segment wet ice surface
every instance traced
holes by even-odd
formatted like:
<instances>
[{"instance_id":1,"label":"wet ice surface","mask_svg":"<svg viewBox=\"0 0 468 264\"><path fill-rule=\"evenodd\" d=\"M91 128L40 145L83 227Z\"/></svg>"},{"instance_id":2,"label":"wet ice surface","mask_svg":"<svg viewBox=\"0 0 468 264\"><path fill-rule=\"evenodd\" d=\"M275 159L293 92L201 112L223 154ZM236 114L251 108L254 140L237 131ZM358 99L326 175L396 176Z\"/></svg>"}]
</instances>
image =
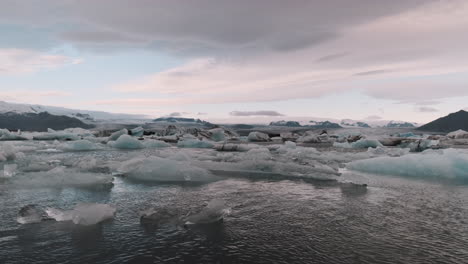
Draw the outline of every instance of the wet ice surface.
<instances>
[{"instance_id":1,"label":"wet ice surface","mask_svg":"<svg viewBox=\"0 0 468 264\"><path fill-rule=\"evenodd\" d=\"M14 146L25 153L2 164L17 164L17 168L6 167L14 176L0 180L0 259L6 263L270 263L465 263L468 256L468 186L451 183L359 173L345 170L342 176L335 175L336 171L343 171L343 165L354 160L372 161L367 158L408 155L405 151L398 149L375 149L368 151L321 152L311 148L295 148L291 142L278 148L251 146L243 152L223 153L208 149L167 148L161 149L117 150L108 148L104 150L63 152L36 152L45 149L60 149L61 143L26 142ZM116 209L115 215L99 218L96 224L84 225L70 221L45 220L27 224L17 223L18 213L22 207L32 204L45 208L53 208L66 212L83 203L104 204ZM356 186L346 182L367 183L368 187ZM317 181L325 177L339 181ZM92 210L86 213L96 220ZM408 161L420 164L416 159Z\"/></svg>"}]
</instances>

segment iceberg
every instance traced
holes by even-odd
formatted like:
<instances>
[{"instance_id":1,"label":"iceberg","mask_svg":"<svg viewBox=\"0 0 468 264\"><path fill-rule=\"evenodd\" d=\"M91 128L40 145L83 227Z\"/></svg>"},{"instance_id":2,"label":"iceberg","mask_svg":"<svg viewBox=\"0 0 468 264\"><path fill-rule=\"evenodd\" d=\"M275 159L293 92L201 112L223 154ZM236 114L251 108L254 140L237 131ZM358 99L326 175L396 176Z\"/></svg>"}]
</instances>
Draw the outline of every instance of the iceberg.
<instances>
[{"instance_id":1,"label":"iceberg","mask_svg":"<svg viewBox=\"0 0 468 264\"><path fill-rule=\"evenodd\" d=\"M468 138L468 132L460 129L455 131L454 131L447 134L447 137L453 139L463 139Z\"/></svg>"},{"instance_id":2,"label":"iceberg","mask_svg":"<svg viewBox=\"0 0 468 264\"><path fill-rule=\"evenodd\" d=\"M171 145L170 144L163 141L157 140L147 139L143 141L143 146L146 148L162 148L171 147Z\"/></svg>"},{"instance_id":3,"label":"iceberg","mask_svg":"<svg viewBox=\"0 0 468 264\"><path fill-rule=\"evenodd\" d=\"M137 127L133 129L131 129L129 134L135 137L142 137L144 133L144 129L140 126L138 127Z\"/></svg>"},{"instance_id":4,"label":"iceberg","mask_svg":"<svg viewBox=\"0 0 468 264\"><path fill-rule=\"evenodd\" d=\"M109 141L113 141L117 140L120 136L124 135L128 135L129 134L128 130L124 128L125 129L122 129L111 134L108 139Z\"/></svg>"},{"instance_id":5,"label":"iceberg","mask_svg":"<svg viewBox=\"0 0 468 264\"><path fill-rule=\"evenodd\" d=\"M79 141L75 141L68 143L66 143L63 147L64 150L69 151L87 151L98 150L102 148L98 145L94 143L87 140L77 140Z\"/></svg>"},{"instance_id":6,"label":"iceberg","mask_svg":"<svg viewBox=\"0 0 468 264\"><path fill-rule=\"evenodd\" d=\"M270 141L270 138L268 134L260 132L250 132L248 136L248 141L253 142L265 142Z\"/></svg>"},{"instance_id":7,"label":"iceberg","mask_svg":"<svg viewBox=\"0 0 468 264\"><path fill-rule=\"evenodd\" d=\"M49 217L57 221L72 221L74 224L87 226L94 225L109 219L113 218L116 212L116 208L112 206L107 204L89 203L82 203L75 206L74 210L63 211L58 209L52 208L47 208L45 211Z\"/></svg>"},{"instance_id":8,"label":"iceberg","mask_svg":"<svg viewBox=\"0 0 468 264\"><path fill-rule=\"evenodd\" d=\"M346 142L341 143L339 142L334 142L333 146L339 148L350 148L363 149L372 148L383 147L383 146L378 140L372 139L366 139L362 138L358 140L358 141L350 143Z\"/></svg>"},{"instance_id":9,"label":"iceberg","mask_svg":"<svg viewBox=\"0 0 468 264\"><path fill-rule=\"evenodd\" d=\"M33 136L33 140L77 140L81 138L77 135L77 134L65 131L56 131L52 129L49 128L47 132L48 133L43 133Z\"/></svg>"},{"instance_id":10,"label":"iceberg","mask_svg":"<svg viewBox=\"0 0 468 264\"><path fill-rule=\"evenodd\" d=\"M172 182L195 181L202 181L202 182L215 180L215 178L209 171L192 165L188 162L180 161L157 157L151 157L145 158L141 157L132 159L121 164L117 171L121 174L131 179L145 181L161 181Z\"/></svg>"},{"instance_id":11,"label":"iceberg","mask_svg":"<svg viewBox=\"0 0 468 264\"><path fill-rule=\"evenodd\" d=\"M15 140L27 140L29 139L18 134L10 132L8 129L0 129L0 141Z\"/></svg>"},{"instance_id":12,"label":"iceberg","mask_svg":"<svg viewBox=\"0 0 468 264\"><path fill-rule=\"evenodd\" d=\"M24 173L18 173L11 179L11 183L17 186L33 188L54 187L86 187L107 186L111 185L113 181L113 177L109 174L80 172L73 169L69 169L59 166L47 171L28 172Z\"/></svg>"},{"instance_id":13,"label":"iceberg","mask_svg":"<svg viewBox=\"0 0 468 264\"><path fill-rule=\"evenodd\" d=\"M398 157L379 157L370 159L354 161L348 164L347 168L352 170L383 175L389 175L432 180L451 180L459 182L468 183L468 153L466 150L447 149L443 150L427 150L421 153L415 154L409 154Z\"/></svg>"},{"instance_id":14,"label":"iceberg","mask_svg":"<svg viewBox=\"0 0 468 264\"><path fill-rule=\"evenodd\" d=\"M226 139L225 136L224 129L220 128L216 128L209 130L209 131L211 135L211 140L212 140L216 142L223 141Z\"/></svg>"},{"instance_id":15,"label":"iceberg","mask_svg":"<svg viewBox=\"0 0 468 264\"><path fill-rule=\"evenodd\" d=\"M109 140L108 145L114 148L121 149L140 149L144 148L144 145L138 140L128 135L122 134L124 135L119 136L119 138L115 141L110 141Z\"/></svg>"},{"instance_id":16,"label":"iceberg","mask_svg":"<svg viewBox=\"0 0 468 264\"><path fill-rule=\"evenodd\" d=\"M185 139L178 142L177 145L180 148L213 148L214 146L215 145L211 142L203 140L193 139Z\"/></svg>"}]
</instances>

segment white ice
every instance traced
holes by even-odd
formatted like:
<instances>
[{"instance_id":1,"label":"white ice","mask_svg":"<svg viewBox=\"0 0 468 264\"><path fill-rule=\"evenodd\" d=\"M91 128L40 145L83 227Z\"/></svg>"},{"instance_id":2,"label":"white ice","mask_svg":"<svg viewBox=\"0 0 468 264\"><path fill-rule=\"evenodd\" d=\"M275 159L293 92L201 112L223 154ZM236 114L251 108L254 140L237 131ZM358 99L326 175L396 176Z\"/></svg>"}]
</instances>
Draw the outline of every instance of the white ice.
<instances>
[{"instance_id":1,"label":"white ice","mask_svg":"<svg viewBox=\"0 0 468 264\"><path fill-rule=\"evenodd\" d=\"M77 140L79 141L75 141L67 143L64 144L63 149L67 151L89 151L102 149L103 148L99 145L95 143L91 142L87 140Z\"/></svg>"},{"instance_id":2,"label":"white ice","mask_svg":"<svg viewBox=\"0 0 468 264\"><path fill-rule=\"evenodd\" d=\"M73 210L64 211L57 209L52 208L48 208L45 210L48 216L49 217L57 221L71 221L75 224L88 226L97 224L103 221L113 218L116 212L116 208L112 206L107 204L89 203L82 203L75 206Z\"/></svg>"},{"instance_id":3,"label":"white ice","mask_svg":"<svg viewBox=\"0 0 468 264\"><path fill-rule=\"evenodd\" d=\"M171 182L184 181L210 181L216 178L208 171L192 165L188 162L180 161L157 157L137 157L121 164L117 171L122 174L131 179L147 181L167 181Z\"/></svg>"},{"instance_id":4,"label":"white ice","mask_svg":"<svg viewBox=\"0 0 468 264\"><path fill-rule=\"evenodd\" d=\"M225 200L219 199L212 200L198 213L188 216L185 224L189 225L192 224L207 224L217 222L223 219L227 215L231 212L230 208L226 205Z\"/></svg>"},{"instance_id":5,"label":"white ice","mask_svg":"<svg viewBox=\"0 0 468 264\"><path fill-rule=\"evenodd\" d=\"M211 142L206 140L192 139L185 139L178 141L177 146L180 148L213 148L214 146L215 145Z\"/></svg>"},{"instance_id":6,"label":"white ice","mask_svg":"<svg viewBox=\"0 0 468 264\"><path fill-rule=\"evenodd\" d=\"M459 181L468 182L468 150L446 149L444 150L427 150L421 153L415 154L409 154L398 157L380 157L369 159L354 161L347 165L347 169L377 174L389 175L436 180L437 179L450 179Z\"/></svg>"},{"instance_id":7,"label":"white ice","mask_svg":"<svg viewBox=\"0 0 468 264\"><path fill-rule=\"evenodd\" d=\"M140 149L144 148L144 145L137 139L128 135L122 134L124 135L119 136L119 138L115 141L110 141L109 140L108 145L114 148L121 149Z\"/></svg>"}]
</instances>

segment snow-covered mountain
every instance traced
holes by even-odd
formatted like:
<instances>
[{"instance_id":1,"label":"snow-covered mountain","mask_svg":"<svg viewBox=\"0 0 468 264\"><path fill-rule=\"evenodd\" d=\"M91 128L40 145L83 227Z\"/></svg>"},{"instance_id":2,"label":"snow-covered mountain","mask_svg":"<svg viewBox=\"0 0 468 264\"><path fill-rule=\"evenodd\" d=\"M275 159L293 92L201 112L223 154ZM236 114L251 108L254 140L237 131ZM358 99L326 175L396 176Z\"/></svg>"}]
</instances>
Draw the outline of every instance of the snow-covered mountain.
<instances>
[{"instance_id":1,"label":"snow-covered mountain","mask_svg":"<svg viewBox=\"0 0 468 264\"><path fill-rule=\"evenodd\" d=\"M113 120L125 120L144 119L148 119L148 117L141 115L125 114L115 113L111 113L100 111L79 110L75 109L70 109L61 107L26 104L10 103L8 102L0 101L0 114L9 113L25 114L26 113L38 113L47 112L53 115L63 115L77 118L84 121L90 121Z\"/></svg>"}]
</instances>

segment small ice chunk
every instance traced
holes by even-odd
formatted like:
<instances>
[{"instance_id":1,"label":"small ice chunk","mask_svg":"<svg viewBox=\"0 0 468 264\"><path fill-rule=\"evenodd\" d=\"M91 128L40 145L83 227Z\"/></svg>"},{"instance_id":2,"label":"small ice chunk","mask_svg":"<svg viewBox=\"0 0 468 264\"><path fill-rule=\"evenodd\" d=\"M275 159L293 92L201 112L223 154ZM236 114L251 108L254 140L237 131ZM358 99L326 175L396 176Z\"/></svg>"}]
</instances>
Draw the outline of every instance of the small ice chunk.
<instances>
[{"instance_id":1,"label":"small ice chunk","mask_svg":"<svg viewBox=\"0 0 468 264\"><path fill-rule=\"evenodd\" d=\"M40 222L44 217L45 215L44 211L40 209L37 205L33 204L23 206L18 213L17 222L21 224L36 223Z\"/></svg>"},{"instance_id":2,"label":"small ice chunk","mask_svg":"<svg viewBox=\"0 0 468 264\"><path fill-rule=\"evenodd\" d=\"M204 208L198 213L187 217L186 225L195 224L209 224L224 220L222 219L231 212L230 208L226 204L224 200L220 199L214 199L209 202L205 208Z\"/></svg>"},{"instance_id":3,"label":"small ice chunk","mask_svg":"<svg viewBox=\"0 0 468 264\"><path fill-rule=\"evenodd\" d=\"M18 167L17 164L6 164L4 165L3 176L6 177L10 178L12 177L16 174L17 168Z\"/></svg>"},{"instance_id":4,"label":"small ice chunk","mask_svg":"<svg viewBox=\"0 0 468 264\"><path fill-rule=\"evenodd\" d=\"M58 209L50 208L46 210L47 215L51 218L57 221L71 221L75 224L80 225L86 225L84 226L94 225L106 220L111 219L115 216L116 208L112 206L107 204L89 203L82 203L75 206L74 210L64 211Z\"/></svg>"},{"instance_id":5,"label":"small ice chunk","mask_svg":"<svg viewBox=\"0 0 468 264\"><path fill-rule=\"evenodd\" d=\"M122 135L114 142L109 140L108 145L114 148L123 149L140 149L144 148L144 145L138 140L128 135L124 135L126 134Z\"/></svg>"}]
</instances>

